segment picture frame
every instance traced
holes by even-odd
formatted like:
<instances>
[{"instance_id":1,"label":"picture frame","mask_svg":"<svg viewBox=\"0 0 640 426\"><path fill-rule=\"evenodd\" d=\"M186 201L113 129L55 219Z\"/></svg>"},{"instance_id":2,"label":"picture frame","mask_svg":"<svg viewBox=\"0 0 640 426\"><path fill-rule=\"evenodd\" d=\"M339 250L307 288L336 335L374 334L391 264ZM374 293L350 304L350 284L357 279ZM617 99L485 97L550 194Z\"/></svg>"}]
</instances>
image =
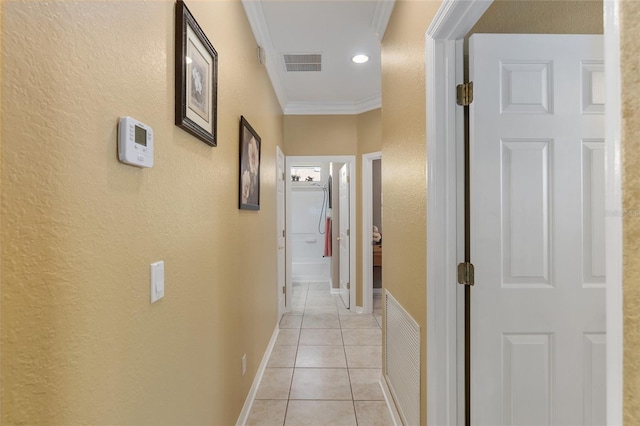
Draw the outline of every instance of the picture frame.
<instances>
[{"instance_id":1,"label":"picture frame","mask_svg":"<svg viewBox=\"0 0 640 426\"><path fill-rule=\"evenodd\" d=\"M240 122L239 139L240 143L239 180L239 209L246 210L260 210L260 172L261 150L261 139L257 133L244 117L241 115Z\"/></svg>"},{"instance_id":2,"label":"picture frame","mask_svg":"<svg viewBox=\"0 0 640 426\"><path fill-rule=\"evenodd\" d=\"M183 1L178 0L176 4L175 27L175 124L212 147L217 146L217 96L218 56L216 51L195 19Z\"/></svg>"}]
</instances>

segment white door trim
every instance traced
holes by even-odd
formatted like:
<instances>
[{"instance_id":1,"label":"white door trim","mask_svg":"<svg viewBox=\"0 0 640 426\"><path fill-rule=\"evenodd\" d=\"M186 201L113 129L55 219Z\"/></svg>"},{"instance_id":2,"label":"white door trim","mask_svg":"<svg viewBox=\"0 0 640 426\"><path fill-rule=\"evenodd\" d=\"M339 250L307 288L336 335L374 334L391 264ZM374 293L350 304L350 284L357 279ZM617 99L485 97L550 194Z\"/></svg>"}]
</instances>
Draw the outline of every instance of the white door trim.
<instances>
[{"instance_id":1,"label":"white door trim","mask_svg":"<svg viewBox=\"0 0 640 426\"><path fill-rule=\"evenodd\" d=\"M334 162L344 163L349 165L350 184L349 182L350 198L349 202L350 206L349 227L350 233L350 278L350 304L353 311L356 312L356 240L357 236L356 221L356 182L357 178L356 161L356 156L285 156L285 170L289 170L293 163L307 162L312 163L325 162L323 163ZM292 225L291 208L291 179L285 179L286 184L285 189L286 219L286 246L291 248L291 234L289 231ZM291 292L292 254L290 250L287 250L286 257L286 283L287 300L291 300ZM289 306L286 311L290 311Z\"/></svg>"},{"instance_id":2,"label":"white door trim","mask_svg":"<svg viewBox=\"0 0 640 426\"><path fill-rule=\"evenodd\" d=\"M278 323L288 308L289 300L285 293L285 302L284 306L280 306L281 290L279 272L278 273L276 289L276 294L278 306ZM276 146L276 158L277 164L280 160L278 159L282 158L283 164L283 170L287 168L284 164L285 157L279 146ZM277 203L276 210L277 208L276 221L276 231L279 232L279 219L281 210L283 207L277 198ZM284 276L285 292L288 285L286 279L287 274L286 265L286 238L285 241L285 259ZM285 204L286 202L286 176L284 177L285 185L283 197L285 198ZM280 177L276 175L276 191L278 191L278 184ZM285 211L282 211L282 215L285 215L285 221L284 225L286 230L286 218ZM278 247L280 241L276 241L276 250L280 250ZM280 264L277 264L277 271L279 271ZM276 235L277 239L279 239L280 235Z\"/></svg>"},{"instance_id":3,"label":"white door trim","mask_svg":"<svg viewBox=\"0 0 640 426\"><path fill-rule=\"evenodd\" d=\"M462 80L456 73L460 60L460 42L491 4L492 0L484 0L471 2L463 0L444 0L426 33L427 157L428 170L427 183L427 405L427 425L464 424L463 403L458 396L462 373L458 357L460 343L458 330L462 316L457 295L460 291L456 283L455 266L459 258L456 249L458 240L464 236L459 232L460 218L456 208L459 170L456 147L460 134L457 124L454 87ZM621 135L619 0L606 0L604 4L605 56L607 102L605 156L607 222L606 227L607 258L606 281L607 313L607 424L616 425L622 424L623 395L622 390L623 331L622 284L622 240Z\"/></svg>"},{"instance_id":4,"label":"white door trim","mask_svg":"<svg viewBox=\"0 0 640 426\"><path fill-rule=\"evenodd\" d=\"M605 128L605 212L614 214L605 214L606 274L606 321L607 403L606 408L608 425L623 425L623 290L622 279L623 275L622 178L622 165L621 144L622 140L621 97L620 36L620 0L604 0L605 67L606 107Z\"/></svg>"},{"instance_id":5,"label":"white door trim","mask_svg":"<svg viewBox=\"0 0 640 426\"><path fill-rule=\"evenodd\" d=\"M459 348L464 348L463 333L458 333L458 328L464 325L463 297L457 297L464 291L457 283L455 272L457 263L463 260L465 254L457 252L464 239L463 217L457 209L459 192L456 185L463 184L462 153L457 149L458 143L464 137L457 127L457 117L460 113L456 107L454 96L455 85L463 81L456 65L462 57L461 41L489 6L491 1L469 1L445 0L426 33L427 147L427 338L426 346L427 358L427 425L464 425L464 365Z\"/></svg>"},{"instance_id":6,"label":"white door trim","mask_svg":"<svg viewBox=\"0 0 640 426\"><path fill-rule=\"evenodd\" d=\"M362 155L362 254L362 284L363 288L362 292L363 302L362 310L364 314L369 314L373 312L373 252L366 247L371 247L372 238L370 231L373 225L373 182L372 177L373 167L373 161L382 159L382 154L380 151Z\"/></svg>"}]
</instances>

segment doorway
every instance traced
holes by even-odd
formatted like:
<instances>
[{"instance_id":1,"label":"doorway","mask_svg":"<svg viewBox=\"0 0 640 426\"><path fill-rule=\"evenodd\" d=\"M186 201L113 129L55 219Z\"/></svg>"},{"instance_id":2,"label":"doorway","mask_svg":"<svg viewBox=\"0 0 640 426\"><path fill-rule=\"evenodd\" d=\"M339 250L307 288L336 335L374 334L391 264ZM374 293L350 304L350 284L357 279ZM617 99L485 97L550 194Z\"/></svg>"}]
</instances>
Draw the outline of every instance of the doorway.
<instances>
[{"instance_id":1,"label":"doorway","mask_svg":"<svg viewBox=\"0 0 640 426\"><path fill-rule=\"evenodd\" d=\"M457 260L464 255L456 250L462 236L459 230L462 215L456 206L461 204L459 187L462 181L462 160L457 147L462 139L462 133L457 125L461 116L449 89L462 81L462 39L489 6L490 2L446 1L427 32L427 95L428 165L429 177L427 194L428 198L427 321L427 390L427 424L464 424L464 398L458 397L464 384L463 363L458 348L465 346L461 338L461 286L456 285L455 269ZM606 231L607 253L614 253L606 259L607 327L607 424L620 424L622 416L621 356L622 352L620 256L620 218L607 218ZM620 208L620 168L615 166L619 158L619 124L620 120L619 81L619 30L616 23L618 1L606 2L605 27L607 121L605 148L607 155L607 209Z\"/></svg>"},{"instance_id":2,"label":"doorway","mask_svg":"<svg viewBox=\"0 0 640 426\"><path fill-rule=\"evenodd\" d=\"M286 213L286 245L288 249L286 255L287 300L291 300L292 283L296 277L307 281L326 280L330 285L332 293L340 293L339 273L335 279L332 270L332 264L338 264L340 242L346 242L345 264L341 269L346 272L343 288L345 308L355 308L355 285L351 285L355 280L355 177L355 156L286 156L285 161ZM347 215L339 222L344 222L345 232L350 238L346 239L342 238L338 239L333 219L340 219L337 215L339 200L334 199L339 193L339 172L338 165L344 165L348 171L347 186ZM320 213L323 204L327 205L324 224ZM327 225L332 229L329 241L325 243L326 233ZM331 184L328 184L331 169L336 169ZM310 214L300 213L308 203L312 204L307 210ZM317 178L312 172L302 173L306 170L311 171L320 168ZM325 257L328 242L332 251ZM314 228L307 232L298 225ZM296 214L307 215L306 219L302 216L293 220ZM328 208L329 200L332 200L332 209ZM322 175L323 166L327 171ZM331 218L331 225L326 219ZM317 233L312 232L317 228Z\"/></svg>"}]
</instances>

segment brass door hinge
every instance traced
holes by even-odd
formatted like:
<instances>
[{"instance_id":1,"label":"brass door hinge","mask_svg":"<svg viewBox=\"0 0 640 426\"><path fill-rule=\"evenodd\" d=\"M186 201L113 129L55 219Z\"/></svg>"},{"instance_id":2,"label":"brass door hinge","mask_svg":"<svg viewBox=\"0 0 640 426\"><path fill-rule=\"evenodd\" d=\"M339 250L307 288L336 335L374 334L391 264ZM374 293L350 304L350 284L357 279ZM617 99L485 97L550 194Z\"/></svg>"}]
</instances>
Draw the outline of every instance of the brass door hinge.
<instances>
[{"instance_id":1,"label":"brass door hinge","mask_svg":"<svg viewBox=\"0 0 640 426\"><path fill-rule=\"evenodd\" d=\"M347 282L346 286L349 291L350 289L350 284L351 283Z\"/></svg>"},{"instance_id":2,"label":"brass door hinge","mask_svg":"<svg viewBox=\"0 0 640 426\"><path fill-rule=\"evenodd\" d=\"M284 228L282 231L282 236L284 239L286 235L286 231Z\"/></svg>"},{"instance_id":3,"label":"brass door hinge","mask_svg":"<svg viewBox=\"0 0 640 426\"><path fill-rule=\"evenodd\" d=\"M283 294L286 294L286 287L284 286L283 285L282 290Z\"/></svg>"},{"instance_id":4,"label":"brass door hinge","mask_svg":"<svg viewBox=\"0 0 640 426\"><path fill-rule=\"evenodd\" d=\"M474 286L474 265L468 262L458 264L458 283L463 285L467 285Z\"/></svg>"},{"instance_id":5,"label":"brass door hinge","mask_svg":"<svg viewBox=\"0 0 640 426\"><path fill-rule=\"evenodd\" d=\"M346 234L349 238L350 236L350 229L347 229L346 232Z\"/></svg>"},{"instance_id":6,"label":"brass door hinge","mask_svg":"<svg viewBox=\"0 0 640 426\"><path fill-rule=\"evenodd\" d=\"M468 83L461 84L457 86L457 104L461 106L468 106L472 103L473 99L473 81Z\"/></svg>"}]
</instances>

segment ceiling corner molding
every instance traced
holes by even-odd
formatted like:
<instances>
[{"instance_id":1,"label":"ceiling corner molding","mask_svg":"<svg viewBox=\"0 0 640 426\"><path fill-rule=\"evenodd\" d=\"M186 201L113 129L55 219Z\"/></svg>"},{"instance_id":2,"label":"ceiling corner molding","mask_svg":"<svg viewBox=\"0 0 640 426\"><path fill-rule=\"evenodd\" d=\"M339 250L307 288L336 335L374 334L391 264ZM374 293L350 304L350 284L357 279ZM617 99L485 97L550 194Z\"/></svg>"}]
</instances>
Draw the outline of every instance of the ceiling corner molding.
<instances>
[{"instance_id":1,"label":"ceiling corner molding","mask_svg":"<svg viewBox=\"0 0 640 426\"><path fill-rule=\"evenodd\" d=\"M374 33L377 37L379 41L382 41L392 13L395 5L395 0L377 0L373 16L371 22L371 28Z\"/></svg>"},{"instance_id":2,"label":"ceiling corner molding","mask_svg":"<svg viewBox=\"0 0 640 426\"><path fill-rule=\"evenodd\" d=\"M278 71L278 61L275 56L275 52L262 6L262 0L242 0L243 6L254 35L257 44L264 49L265 55L265 67L275 93L277 97L283 112L285 111L285 107L288 103L288 97Z\"/></svg>"},{"instance_id":3,"label":"ceiling corner molding","mask_svg":"<svg viewBox=\"0 0 640 426\"><path fill-rule=\"evenodd\" d=\"M376 109L381 108L382 102L381 95L376 95L371 97L359 100L355 104L356 114L367 112Z\"/></svg>"},{"instance_id":4,"label":"ceiling corner molding","mask_svg":"<svg viewBox=\"0 0 640 426\"><path fill-rule=\"evenodd\" d=\"M353 109L353 103L349 102L314 102L297 101L293 102L290 102L284 107L284 115L343 115L354 114Z\"/></svg>"},{"instance_id":5,"label":"ceiling corner molding","mask_svg":"<svg viewBox=\"0 0 640 426\"><path fill-rule=\"evenodd\" d=\"M378 95L363 99L356 102L289 102L283 109L285 115L355 115L370 111L381 107L381 96Z\"/></svg>"}]
</instances>

